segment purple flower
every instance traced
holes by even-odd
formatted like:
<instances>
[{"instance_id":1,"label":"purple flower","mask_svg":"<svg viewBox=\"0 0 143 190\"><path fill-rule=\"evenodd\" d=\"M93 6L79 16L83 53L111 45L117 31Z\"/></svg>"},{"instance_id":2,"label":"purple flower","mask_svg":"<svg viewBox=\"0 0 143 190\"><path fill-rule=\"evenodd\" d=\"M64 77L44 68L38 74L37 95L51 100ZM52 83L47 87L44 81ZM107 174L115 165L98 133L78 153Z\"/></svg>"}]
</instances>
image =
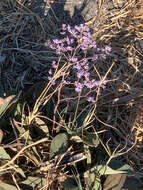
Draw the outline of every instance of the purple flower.
<instances>
[{"instance_id":1,"label":"purple flower","mask_svg":"<svg viewBox=\"0 0 143 190\"><path fill-rule=\"evenodd\" d=\"M72 57L70 60L71 62L75 63L79 60L75 57Z\"/></svg>"},{"instance_id":2,"label":"purple flower","mask_svg":"<svg viewBox=\"0 0 143 190\"><path fill-rule=\"evenodd\" d=\"M57 67L56 61L54 61L52 62L52 66L55 70Z\"/></svg>"},{"instance_id":3,"label":"purple flower","mask_svg":"<svg viewBox=\"0 0 143 190\"><path fill-rule=\"evenodd\" d=\"M86 32L86 34L84 31L84 35L90 39L92 39L92 36L90 32Z\"/></svg>"},{"instance_id":4,"label":"purple flower","mask_svg":"<svg viewBox=\"0 0 143 190\"><path fill-rule=\"evenodd\" d=\"M98 55L97 54L93 54L92 59L92 61L96 61L98 59Z\"/></svg>"},{"instance_id":5,"label":"purple flower","mask_svg":"<svg viewBox=\"0 0 143 190\"><path fill-rule=\"evenodd\" d=\"M105 46L105 50L107 54L111 52L112 49L111 46L107 45Z\"/></svg>"},{"instance_id":6,"label":"purple flower","mask_svg":"<svg viewBox=\"0 0 143 190\"><path fill-rule=\"evenodd\" d=\"M105 59L106 59L107 55L106 57L106 54L101 54L102 58Z\"/></svg>"},{"instance_id":7,"label":"purple flower","mask_svg":"<svg viewBox=\"0 0 143 190\"><path fill-rule=\"evenodd\" d=\"M108 81L109 80L104 80L103 84L106 85Z\"/></svg>"},{"instance_id":8,"label":"purple flower","mask_svg":"<svg viewBox=\"0 0 143 190\"><path fill-rule=\"evenodd\" d=\"M78 73L77 71L77 77L80 78L84 75L84 72L83 71L79 71Z\"/></svg>"},{"instance_id":9,"label":"purple flower","mask_svg":"<svg viewBox=\"0 0 143 190\"><path fill-rule=\"evenodd\" d=\"M50 77L48 77L48 79L50 82L52 78Z\"/></svg>"},{"instance_id":10,"label":"purple flower","mask_svg":"<svg viewBox=\"0 0 143 190\"><path fill-rule=\"evenodd\" d=\"M61 42L61 40L55 39L53 39L53 43L56 44L60 44Z\"/></svg>"},{"instance_id":11,"label":"purple flower","mask_svg":"<svg viewBox=\"0 0 143 190\"><path fill-rule=\"evenodd\" d=\"M64 79L63 84L67 85L71 83L70 82L65 80Z\"/></svg>"},{"instance_id":12,"label":"purple flower","mask_svg":"<svg viewBox=\"0 0 143 190\"><path fill-rule=\"evenodd\" d=\"M67 46L65 49L68 51L72 51L74 49L70 46Z\"/></svg>"},{"instance_id":13,"label":"purple flower","mask_svg":"<svg viewBox=\"0 0 143 190\"><path fill-rule=\"evenodd\" d=\"M106 83L109 81L105 80L104 80L102 84L101 83L101 81L97 81L93 79L92 81L94 85L94 87L96 87L100 85L101 84L101 87L104 88L106 87Z\"/></svg>"},{"instance_id":14,"label":"purple flower","mask_svg":"<svg viewBox=\"0 0 143 190\"><path fill-rule=\"evenodd\" d=\"M83 84L80 83L76 81L75 84L75 88L76 86L75 91L79 93L81 92L83 88Z\"/></svg>"},{"instance_id":15,"label":"purple flower","mask_svg":"<svg viewBox=\"0 0 143 190\"><path fill-rule=\"evenodd\" d=\"M87 62L87 59L85 57L84 59L80 61L80 65L83 66L85 66Z\"/></svg>"},{"instance_id":16,"label":"purple flower","mask_svg":"<svg viewBox=\"0 0 143 190\"><path fill-rule=\"evenodd\" d=\"M95 101L93 97L88 97L87 101L93 103L95 103Z\"/></svg>"},{"instance_id":17,"label":"purple flower","mask_svg":"<svg viewBox=\"0 0 143 190\"><path fill-rule=\"evenodd\" d=\"M92 43L92 44L94 48L97 48L97 45L95 41Z\"/></svg>"},{"instance_id":18,"label":"purple flower","mask_svg":"<svg viewBox=\"0 0 143 190\"><path fill-rule=\"evenodd\" d=\"M84 31L89 32L90 31L89 27L85 25L84 30Z\"/></svg>"},{"instance_id":19,"label":"purple flower","mask_svg":"<svg viewBox=\"0 0 143 190\"><path fill-rule=\"evenodd\" d=\"M78 70L82 69L81 68L81 66L78 62L77 64L72 67Z\"/></svg>"},{"instance_id":20,"label":"purple flower","mask_svg":"<svg viewBox=\"0 0 143 190\"><path fill-rule=\"evenodd\" d=\"M83 43L90 42L92 41L88 38L90 37L84 36L83 35L82 40L85 42Z\"/></svg>"},{"instance_id":21,"label":"purple flower","mask_svg":"<svg viewBox=\"0 0 143 190\"><path fill-rule=\"evenodd\" d=\"M96 81L94 78L92 81L86 80L84 83L85 86L90 89L96 87L100 85L100 81Z\"/></svg>"},{"instance_id":22,"label":"purple flower","mask_svg":"<svg viewBox=\"0 0 143 190\"><path fill-rule=\"evenodd\" d=\"M45 45L48 46L55 51L58 55L62 55L62 60L58 65L56 61L52 61L52 68L48 71L49 75L51 76L53 72L57 67L61 68L65 59L67 63L73 64L71 65L73 66L69 68L75 72L69 71L69 74L76 73L76 77L77 81L73 82L73 80L71 81L69 75L69 81L68 83L65 79L64 84L72 84L74 83L75 87L75 91L79 93L82 92L83 87L84 88L91 89L95 88L95 90L98 86L102 86L100 87L105 89L107 81L106 80L101 83L101 81L98 81L94 79L90 75L90 71L92 68L92 61L90 64L89 60L96 61L100 58L102 57L105 59L107 55L111 52L111 47L108 45L104 46L106 47L99 48L96 43L97 42L93 40L91 31L89 27L84 24L77 25L73 27L69 25L63 24L60 32L61 36L64 35L62 39L58 39L58 38L46 42ZM92 97L88 97L88 101L91 102L95 102L94 98ZM54 86L55 82L50 76L49 78L49 79ZM93 51L88 52L91 48L94 50L94 54ZM65 75L64 71L61 75ZM87 56L90 55L90 57ZM79 57L76 56L78 55ZM60 77L59 80L61 79Z\"/></svg>"},{"instance_id":23,"label":"purple flower","mask_svg":"<svg viewBox=\"0 0 143 190\"><path fill-rule=\"evenodd\" d=\"M55 80L54 80L50 77L48 77L48 80L52 83L50 84L55 85Z\"/></svg>"},{"instance_id":24,"label":"purple flower","mask_svg":"<svg viewBox=\"0 0 143 190\"><path fill-rule=\"evenodd\" d=\"M50 69L48 73L51 75L52 74L52 70Z\"/></svg>"},{"instance_id":25,"label":"purple flower","mask_svg":"<svg viewBox=\"0 0 143 190\"><path fill-rule=\"evenodd\" d=\"M95 88L96 87L100 85L100 81L94 81L96 80L92 81Z\"/></svg>"},{"instance_id":26,"label":"purple flower","mask_svg":"<svg viewBox=\"0 0 143 190\"><path fill-rule=\"evenodd\" d=\"M49 44L49 46L51 49L55 49L55 48L54 44Z\"/></svg>"},{"instance_id":27,"label":"purple flower","mask_svg":"<svg viewBox=\"0 0 143 190\"><path fill-rule=\"evenodd\" d=\"M101 50L101 48L97 48L97 52L100 52Z\"/></svg>"},{"instance_id":28,"label":"purple flower","mask_svg":"<svg viewBox=\"0 0 143 190\"><path fill-rule=\"evenodd\" d=\"M72 26L68 25L67 27L67 31L73 35L73 37L75 33L76 34L75 30L70 27Z\"/></svg>"},{"instance_id":29,"label":"purple flower","mask_svg":"<svg viewBox=\"0 0 143 190\"><path fill-rule=\"evenodd\" d=\"M85 26L82 24L78 25L82 28L81 29Z\"/></svg>"},{"instance_id":30,"label":"purple flower","mask_svg":"<svg viewBox=\"0 0 143 190\"><path fill-rule=\"evenodd\" d=\"M74 39L72 37L70 40L71 45L73 42L74 44Z\"/></svg>"},{"instance_id":31,"label":"purple flower","mask_svg":"<svg viewBox=\"0 0 143 190\"><path fill-rule=\"evenodd\" d=\"M65 31L61 31L60 34L63 35L67 33Z\"/></svg>"},{"instance_id":32,"label":"purple flower","mask_svg":"<svg viewBox=\"0 0 143 190\"><path fill-rule=\"evenodd\" d=\"M57 49L56 52L59 56L61 53L61 51Z\"/></svg>"},{"instance_id":33,"label":"purple flower","mask_svg":"<svg viewBox=\"0 0 143 190\"><path fill-rule=\"evenodd\" d=\"M84 51L88 49L89 45L88 47L88 44L84 44L80 46L83 51L84 49Z\"/></svg>"},{"instance_id":34,"label":"purple flower","mask_svg":"<svg viewBox=\"0 0 143 190\"><path fill-rule=\"evenodd\" d=\"M85 72L84 75L85 79L88 80L89 80L90 73L89 72Z\"/></svg>"},{"instance_id":35,"label":"purple flower","mask_svg":"<svg viewBox=\"0 0 143 190\"><path fill-rule=\"evenodd\" d=\"M69 31L71 30L71 26L69 24L67 27L68 32Z\"/></svg>"},{"instance_id":36,"label":"purple flower","mask_svg":"<svg viewBox=\"0 0 143 190\"><path fill-rule=\"evenodd\" d=\"M89 81L90 82L86 81L84 82L86 83L84 83L86 87L90 89L93 88L93 84Z\"/></svg>"},{"instance_id":37,"label":"purple flower","mask_svg":"<svg viewBox=\"0 0 143 190\"><path fill-rule=\"evenodd\" d=\"M62 24L62 30L66 30L66 24Z\"/></svg>"},{"instance_id":38,"label":"purple flower","mask_svg":"<svg viewBox=\"0 0 143 190\"><path fill-rule=\"evenodd\" d=\"M89 70L89 66L87 65L85 65L84 68L85 70Z\"/></svg>"},{"instance_id":39,"label":"purple flower","mask_svg":"<svg viewBox=\"0 0 143 190\"><path fill-rule=\"evenodd\" d=\"M69 37L66 37L65 40L69 46L71 43Z\"/></svg>"},{"instance_id":40,"label":"purple flower","mask_svg":"<svg viewBox=\"0 0 143 190\"><path fill-rule=\"evenodd\" d=\"M104 80L102 84L102 87L103 89L106 88L106 85L108 81L106 80Z\"/></svg>"},{"instance_id":41,"label":"purple flower","mask_svg":"<svg viewBox=\"0 0 143 190\"><path fill-rule=\"evenodd\" d=\"M63 71L62 70L61 75L65 75L65 72Z\"/></svg>"},{"instance_id":42,"label":"purple flower","mask_svg":"<svg viewBox=\"0 0 143 190\"><path fill-rule=\"evenodd\" d=\"M76 25L74 28L76 28L74 29L80 32L81 31L81 27Z\"/></svg>"}]
</instances>

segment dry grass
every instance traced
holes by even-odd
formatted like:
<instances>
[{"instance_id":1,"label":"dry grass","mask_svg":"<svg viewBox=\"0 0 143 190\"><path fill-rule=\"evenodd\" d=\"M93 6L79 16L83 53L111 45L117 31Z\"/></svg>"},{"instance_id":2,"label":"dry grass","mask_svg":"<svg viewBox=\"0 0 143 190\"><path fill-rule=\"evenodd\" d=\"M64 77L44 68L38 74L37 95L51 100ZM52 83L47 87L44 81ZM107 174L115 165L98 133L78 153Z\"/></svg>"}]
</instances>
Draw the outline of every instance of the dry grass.
<instances>
[{"instance_id":1,"label":"dry grass","mask_svg":"<svg viewBox=\"0 0 143 190\"><path fill-rule=\"evenodd\" d=\"M143 58L142 56L143 48L142 44L143 36L143 25L142 27L143 19L142 11L143 9L143 1L135 1L125 1L123 7L121 8L109 11L104 11L101 6L101 10L100 13L106 15L103 17L99 15L98 28L96 17L93 21L95 22L95 39L99 39L100 42L105 43L110 43L113 49L113 59L109 60L103 68L102 66L103 72L107 69L106 66L112 62L116 62L112 70L109 75L109 78L116 79L110 86L105 97L102 101L101 105L98 110L99 115L101 120L108 124L110 124L115 127L119 130L117 133L113 132L111 136L111 141L115 142L115 148L120 142L122 145L122 147L126 147L125 150L126 150L132 146L134 147L125 155L126 158L133 166L141 168L143 163L142 154L142 130L143 126L142 119L143 115L142 109L143 87L142 83L143 77L143 67L142 62ZM114 106L108 98L109 96L113 98ZM106 103L106 107L102 105Z\"/></svg>"},{"instance_id":2,"label":"dry grass","mask_svg":"<svg viewBox=\"0 0 143 190\"><path fill-rule=\"evenodd\" d=\"M109 69L114 62L114 65L108 75L109 79L113 80L100 98L97 113L97 117L104 122L104 128L108 129L106 123L118 129L118 132L112 130L108 127L111 139L115 147L120 143L122 147L125 147L125 151L134 146L125 156L128 162L132 164L134 167L141 168L143 164L143 153L141 148L143 141L143 125L142 121L143 113L142 109L143 79L143 67L142 63L143 59L142 55L143 51L143 17L142 13L143 9L143 2L138 0L128 0L124 1L121 9L118 5L116 1L114 1L115 8L110 11L104 8L108 6L108 1L99 0L98 15L94 18L86 23L88 25L93 25L94 31L93 37L101 44L110 44L113 50L110 58L103 63L97 64L97 69L102 77ZM48 62L53 59L57 59L56 55L44 46L44 42L55 35L60 23L56 23L56 19L44 18L43 16L39 16L35 9L33 1L11 0L5 0L0 3L0 43L1 47L0 54L0 76L1 87L6 91L13 90L18 92L22 89L24 92L35 83L41 81L47 82L48 75L47 71L49 67ZM113 105L113 100L116 98L127 97L122 103L116 102ZM140 94L140 98L138 97L138 93ZM127 95L131 95L129 99ZM52 32L54 28L55 33Z\"/></svg>"}]
</instances>

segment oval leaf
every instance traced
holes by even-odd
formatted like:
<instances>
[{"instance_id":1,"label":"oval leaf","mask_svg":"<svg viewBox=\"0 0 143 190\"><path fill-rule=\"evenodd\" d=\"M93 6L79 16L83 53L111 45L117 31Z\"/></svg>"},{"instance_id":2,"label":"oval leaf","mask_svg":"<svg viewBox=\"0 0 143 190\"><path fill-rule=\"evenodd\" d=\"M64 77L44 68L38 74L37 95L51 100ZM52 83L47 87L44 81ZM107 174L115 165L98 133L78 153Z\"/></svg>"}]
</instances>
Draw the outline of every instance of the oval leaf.
<instances>
[{"instance_id":1,"label":"oval leaf","mask_svg":"<svg viewBox=\"0 0 143 190\"><path fill-rule=\"evenodd\" d=\"M17 173L21 174L22 177L26 178L24 171L19 167L17 166L18 167L14 168Z\"/></svg>"},{"instance_id":2,"label":"oval leaf","mask_svg":"<svg viewBox=\"0 0 143 190\"><path fill-rule=\"evenodd\" d=\"M10 106L17 102L18 98L19 99L20 94L19 92L18 96L14 95L9 96L5 98L1 98L0 96L0 117L2 117L2 115L6 112L9 107L12 107Z\"/></svg>"},{"instance_id":3,"label":"oval leaf","mask_svg":"<svg viewBox=\"0 0 143 190\"><path fill-rule=\"evenodd\" d=\"M50 149L50 153L51 157L55 156L56 155L64 153L67 149L68 147L68 135L65 133L61 133L57 135L55 136L57 137L54 137L51 143Z\"/></svg>"},{"instance_id":4,"label":"oval leaf","mask_svg":"<svg viewBox=\"0 0 143 190\"><path fill-rule=\"evenodd\" d=\"M109 163L109 167L110 167L115 170L120 171L124 171L129 175L133 175L134 173L134 171L132 167L127 164L125 164L118 160L113 160Z\"/></svg>"},{"instance_id":5,"label":"oval leaf","mask_svg":"<svg viewBox=\"0 0 143 190\"><path fill-rule=\"evenodd\" d=\"M98 138L96 134L92 133L88 133L90 134L85 134L87 135L83 137L83 142L88 145L93 147L97 147L99 144L100 143Z\"/></svg>"},{"instance_id":6,"label":"oval leaf","mask_svg":"<svg viewBox=\"0 0 143 190\"><path fill-rule=\"evenodd\" d=\"M0 147L0 160L3 161L7 161L11 160L11 158L8 153L7 153L3 147Z\"/></svg>"},{"instance_id":7,"label":"oval leaf","mask_svg":"<svg viewBox=\"0 0 143 190\"><path fill-rule=\"evenodd\" d=\"M18 190L15 186L8 184L4 183L0 181L0 190Z\"/></svg>"}]
</instances>

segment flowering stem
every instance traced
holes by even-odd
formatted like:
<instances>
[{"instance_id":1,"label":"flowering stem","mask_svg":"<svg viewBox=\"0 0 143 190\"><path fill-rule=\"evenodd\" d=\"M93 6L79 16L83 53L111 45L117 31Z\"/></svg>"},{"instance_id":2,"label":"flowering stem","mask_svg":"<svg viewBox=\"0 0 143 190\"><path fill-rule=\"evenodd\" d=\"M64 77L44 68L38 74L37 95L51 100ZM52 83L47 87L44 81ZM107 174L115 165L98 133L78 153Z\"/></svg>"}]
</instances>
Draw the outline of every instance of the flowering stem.
<instances>
[{"instance_id":1,"label":"flowering stem","mask_svg":"<svg viewBox=\"0 0 143 190\"><path fill-rule=\"evenodd\" d=\"M58 89L58 98L54 111L53 121L53 125L52 132L54 131L55 127L56 119L56 115L57 109L60 103L61 90L63 85L64 77L64 76L63 74L62 80Z\"/></svg>"},{"instance_id":2,"label":"flowering stem","mask_svg":"<svg viewBox=\"0 0 143 190\"><path fill-rule=\"evenodd\" d=\"M74 117L73 123L76 121L78 110L80 100L81 96L81 92L79 92L78 95L78 100L75 112Z\"/></svg>"}]
</instances>

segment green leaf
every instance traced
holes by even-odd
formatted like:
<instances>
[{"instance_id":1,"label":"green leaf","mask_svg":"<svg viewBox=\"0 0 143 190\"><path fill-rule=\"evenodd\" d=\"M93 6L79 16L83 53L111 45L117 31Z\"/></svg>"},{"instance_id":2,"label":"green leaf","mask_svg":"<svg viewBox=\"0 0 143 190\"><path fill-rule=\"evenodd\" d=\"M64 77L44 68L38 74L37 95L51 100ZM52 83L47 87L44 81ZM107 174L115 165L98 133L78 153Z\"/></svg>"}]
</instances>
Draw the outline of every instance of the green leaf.
<instances>
[{"instance_id":1,"label":"green leaf","mask_svg":"<svg viewBox=\"0 0 143 190\"><path fill-rule=\"evenodd\" d=\"M130 168L130 166L125 164L124 166L123 164L121 168L121 164L119 168L119 165L116 169L112 169L110 166L106 165L98 165L94 167L93 166L90 170L91 173L95 173L101 176L102 175L117 174L131 174L131 173L133 174L132 168Z\"/></svg>"},{"instance_id":2,"label":"green leaf","mask_svg":"<svg viewBox=\"0 0 143 190\"><path fill-rule=\"evenodd\" d=\"M3 132L0 128L0 144L1 144L3 137Z\"/></svg>"},{"instance_id":3,"label":"green leaf","mask_svg":"<svg viewBox=\"0 0 143 190\"><path fill-rule=\"evenodd\" d=\"M100 143L98 138L96 134L92 133L87 133L86 136L83 137L83 142L89 146L93 147L97 147L99 144Z\"/></svg>"},{"instance_id":4,"label":"green leaf","mask_svg":"<svg viewBox=\"0 0 143 190\"><path fill-rule=\"evenodd\" d=\"M84 144L84 149L86 153L87 159L87 165L90 165L92 161L91 153L89 148L91 148L89 146L85 145Z\"/></svg>"},{"instance_id":5,"label":"green leaf","mask_svg":"<svg viewBox=\"0 0 143 190\"><path fill-rule=\"evenodd\" d=\"M50 99L47 103L44 108L46 115L48 118L53 119L54 113L55 105L52 99ZM49 125L50 124L53 122L49 121Z\"/></svg>"},{"instance_id":6,"label":"green leaf","mask_svg":"<svg viewBox=\"0 0 143 190\"><path fill-rule=\"evenodd\" d=\"M7 153L3 147L0 147L0 160L3 161L10 161L11 159L11 158L8 153Z\"/></svg>"},{"instance_id":7,"label":"green leaf","mask_svg":"<svg viewBox=\"0 0 143 190\"><path fill-rule=\"evenodd\" d=\"M101 183L100 179L96 173L90 170L87 170L84 174L85 183L86 185L86 189L87 189L91 190L89 189L96 190L101 190L102 188L101 187Z\"/></svg>"},{"instance_id":8,"label":"green leaf","mask_svg":"<svg viewBox=\"0 0 143 190\"><path fill-rule=\"evenodd\" d=\"M94 183L93 190L102 190L102 187L100 179L96 179Z\"/></svg>"},{"instance_id":9,"label":"green leaf","mask_svg":"<svg viewBox=\"0 0 143 190\"><path fill-rule=\"evenodd\" d=\"M109 163L109 167L110 167L115 170L121 171L125 171L128 175L132 175L134 172L133 168L127 164L125 164L118 160L113 160Z\"/></svg>"},{"instance_id":10,"label":"green leaf","mask_svg":"<svg viewBox=\"0 0 143 190\"><path fill-rule=\"evenodd\" d=\"M22 135L26 132L26 133L24 136L25 139L25 136L28 137L25 135L27 134L26 129L25 131L24 126L20 125L22 126L17 127L17 129L21 136ZM26 137L26 141L27 139ZM28 134L29 136L29 133Z\"/></svg>"},{"instance_id":11,"label":"green leaf","mask_svg":"<svg viewBox=\"0 0 143 190\"><path fill-rule=\"evenodd\" d=\"M53 138L53 139L51 143L50 150L50 156L52 157L57 155L60 154L64 153L67 149L68 147L68 135L65 133L61 133L57 135Z\"/></svg>"},{"instance_id":12,"label":"green leaf","mask_svg":"<svg viewBox=\"0 0 143 190\"><path fill-rule=\"evenodd\" d=\"M96 171L101 175L115 174L127 174L128 172L129 171L123 170L115 170L108 166L104 165L105 166L101 165L99 165L95 167L95 171Z\"/></svg>"},{"instance_id":13,"label":"green leaf","mask_svg":"<svg viewBox=\"0 0 143 190\"><path fill-rule=\"evenodd\" d=\"M0 181L0 190L18 190L15 186L8 184L4 183Z\"/></svg>"},{"instance_id":14,"label":"green leaf","mask_svg":"<svg viewBox=\"0 0 143 190\"><path fill-rule=\"evenodd\" d=\"M23 106L19 103L17 103L14 113L14 117L19 117L20 119L21 116L21 111L22 113L21 109L21 106Z\"/></svg>"},{"instance_id":15,"label":"green leaf","mask_svg":"<svg viewBox=\"0 0 143 190\"><path fill-rule=\"evenodd\" d=\"M14 95L9 96L5 98L1 98L0 96L0 117L2 117L5 112L6 112L8 108L12 106L12 105L18 101L20 93L19 94L18 96Z\"/></svg>"},{"instance_id":16,"label":"green leaf","mask_svg":"<svg viewBox=\"0 0 143 190\"><path fill-rule=\"evenodd\" d=\"M25 153L28 157L36 163L38 164L40 162L36 159L39 158L40 160L40 156L37 151L36 146L32 146L31 149L32 149L34 153L32 155L32 151L30 154L30 151L27 150ZM25 130L22 126L21 128L21 132L24 132L23 138L27 141L27 144L29 144L33 143L32 136L31 138L29 130L25 131ZM34 156L36 155L36 157ZM35 155L34 154L35 152Z\"/></svg>"},{"instance_id":17,"label":"green leaf","mask_svg":"<svg viewBox=\"0 0 143 190\"><path fill-rule=\"evenodd\" d=\"M47 180L45 178L37 177L33 177L29 176L26 180L22 182L23 185L27 185L33 187L33 189L41 188L46 182Z\"/></svg>"},{"instance_id":18,"label":"green leaf","mask_svg":"<svg viewBox=\"0 0 143 190\"><path fill-rule=\"evenodd\" d=\"M22 177L26 178L24 171L19 167L16 165L15 164L16 168L14 168L16 172L20 174Z\"/></svg>"},{"instance_id":19,"label":"green leaf","mask_svg":"<svg viewBox=\"0 0 143 190\"><path fill-rule=\"evenodd\" d=\"M49 139L49 129L47 125L46 125L44 121L39 118L36 118L35 121L35 123L37 127L37 132L38 130L40 137L42 135L44 137L48 137Z\"/></svg>"},{"instance_id":20,"label":"green leaf","mask_svg":"<svg viewBox=\"0 0 143 190\"><path fill-rule=\"evenodd\" d=\"M84 111L81 113L80 114L77 118L76 120L77 124L76 128L79 128L83 126L84 125L86 125L86 121L89 115L90 114L86 111Z\"/></svg>"},{"instance_id":21,"label":"green leaf","mask_svg":"<svg viewBox=\"0 0 143 190\"><path fill-rule=\"evenodd\" d=\"M63 187L70 190L71 189L76 190L80 189L78 187L78 185L76 181L75 178L71 177L69 177L66 179L61 183Z\"/></svg>"},{"instance_id":22,"label":"green leaf","mask_svg":"<svg viewBox=\"0 0 143 190\"><path fill-rule=\"evenodd\" d=\"M78 143L79 143L83 142L81 138L82 137L80 137L76 135L75 135L71 137L70 140L71 141Z\"/></svg>"},{"instance_id":23,"label":"green leaf","mask_svg":"<svg viewBox=\"0 0 143 190\"><path fill-rule=\"evenodd\" d=\"M29 151L28 150L25 152L25 154L30 160L33 161L36 165L39 165L39 160L36 158L39 157L39 155L37 157L34 155L35 151L36 150L36 153L37 153L36 156L38 154L37 151L35 147L35 150L33 150L33 152ZM34 152L34 153L33 153Z\"/></svg>"}]
</instances>

